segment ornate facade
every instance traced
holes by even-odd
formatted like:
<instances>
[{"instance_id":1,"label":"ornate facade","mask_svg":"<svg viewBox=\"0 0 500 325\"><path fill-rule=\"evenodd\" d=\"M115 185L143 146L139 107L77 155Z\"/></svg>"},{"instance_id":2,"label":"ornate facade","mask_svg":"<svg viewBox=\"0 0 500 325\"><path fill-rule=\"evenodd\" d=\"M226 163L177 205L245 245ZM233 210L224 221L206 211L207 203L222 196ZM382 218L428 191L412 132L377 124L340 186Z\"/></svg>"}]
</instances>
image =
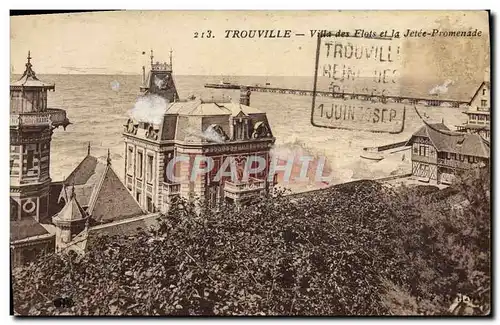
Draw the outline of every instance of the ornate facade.
<instances>
[{"instance_id":1,"label":"ornate facade","mask_svg":"<svg viewBox=\"0 0 500 325\"><path fill-rule=\"evenodd\" d=\"M214 205L223 200L229 200L239 203L267 190L271 184L267 179L268 166L261 172L250 176L248 180L224 178L215 180L216 173L228 157L234 159L240 171L248 157L253 155L261 157L269 164L269 152L275 140L273 136L265 113L249 106L249 99L246 94L242 94L240 103L226 101L204 100L196 98L186 101L179 100L172 72L171 59L169 64L152 62L150 73L141 89L145 98L158 96L166 100L161 109L164 113L158 118L147 118L147 112L143 112L137 116L132 115L124 126L125 150L125 185L143 208L149 212L166 211L175 196L182 196L188 198L197 196ZM211 157L215 165L209 172L193 179L189 177L201 157ZM172 172L176 178L184 177L183 181L173 181L167 172L168 166L173 166ZM168 164L180 157L185 158L183 163ZM161 79L165 82L155 82Z\"/></svg>"}]
</instances>

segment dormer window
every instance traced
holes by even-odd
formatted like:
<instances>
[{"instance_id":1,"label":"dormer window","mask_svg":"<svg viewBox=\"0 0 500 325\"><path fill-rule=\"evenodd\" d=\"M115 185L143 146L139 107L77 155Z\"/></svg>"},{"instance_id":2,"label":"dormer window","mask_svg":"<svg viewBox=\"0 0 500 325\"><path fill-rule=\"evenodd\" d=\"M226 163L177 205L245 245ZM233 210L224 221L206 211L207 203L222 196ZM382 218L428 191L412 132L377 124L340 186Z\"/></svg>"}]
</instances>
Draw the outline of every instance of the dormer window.
<instances>
[{"instance_id":1,"label":"dormer window","mask_svg":"<svg viewBox=\"0 0 500 325\"><path fill-rule=\"evenodd\" d=\"M216 124L213 124L208 127L207 128L204 132L205 139L208 141L212 141L216 142L221 143L229 139L228 138L228 137L220 125Z\"/></svg>"},{"instance_id":2,"label":"dormer window","mask_svg":"<svg viewBox=\"0 0 500 325\"><path fill-rule=\"evenodd\" d=\"M249 117L242 111L240 111L237 115L233 117L233 140L246 140L250 138L249 129L251 125Z\"/></svg>"},{"instance_id":3,"label":"dormer window","mask_svg":"<svg viewBox=\"0 0 500 325\"><path fill-rule=\"evenodd\" d=\"M259 121L258 123L257 121L253 127L252 138L259 138L270 137L271 135L271 133L268 126L266 122L262 121Z\"/></svg>"},{"instance_id":4,"label":"dormer window","mask_svg":"<svg viewBox=\"0 0 500 325\"><path fill-rule=\"evenodd\" d=\"M246 140L249 138L248 131L249 125L249 121L247 117L239 117L234 119L234 139L237 140Z\"/></svg>"}]
</instances>

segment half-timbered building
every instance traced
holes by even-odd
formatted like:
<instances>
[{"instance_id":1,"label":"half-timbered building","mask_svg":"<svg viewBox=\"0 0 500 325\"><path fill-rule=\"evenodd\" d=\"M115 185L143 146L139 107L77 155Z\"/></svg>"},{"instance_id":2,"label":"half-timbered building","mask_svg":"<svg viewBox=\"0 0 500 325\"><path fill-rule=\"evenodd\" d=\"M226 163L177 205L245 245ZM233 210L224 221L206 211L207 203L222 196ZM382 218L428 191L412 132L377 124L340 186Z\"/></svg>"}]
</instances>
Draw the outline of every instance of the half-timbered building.
<instances>
[{"instance_id":1,"label":"half-timbered building","mask_svg":"<svg viewBox=\"0 0 500 325\"><path fill-rule=\"evenodd\" d=\"M488 166L490 153L489 142L485 140L477 134L471 134L451 131L444 123L426 124L411 136L406 145L411 147L412 174L421 180L427 182L433 181L439 183L450 184L453 180L457 172L471 168L475 166Z\"/></svg>"}]
</instances>

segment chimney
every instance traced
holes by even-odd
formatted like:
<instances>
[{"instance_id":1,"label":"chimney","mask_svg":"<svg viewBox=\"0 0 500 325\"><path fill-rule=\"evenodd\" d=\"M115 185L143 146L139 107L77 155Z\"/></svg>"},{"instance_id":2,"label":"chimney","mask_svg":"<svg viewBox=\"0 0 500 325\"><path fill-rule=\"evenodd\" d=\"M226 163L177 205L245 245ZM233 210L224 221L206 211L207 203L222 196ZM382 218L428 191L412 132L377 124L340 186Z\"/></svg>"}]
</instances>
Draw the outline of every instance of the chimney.
<instances>
[{"instance_id":1,"label":"chimney","mask_svg":"<svg viewBox=\"0 0 500 325\"><path fill-rule=\"evenodd\" d=\"M247 87L243 86L240 89L240 104L248 106L250 106L250 98L251 92Z\"/></svg>"}]
</instances>

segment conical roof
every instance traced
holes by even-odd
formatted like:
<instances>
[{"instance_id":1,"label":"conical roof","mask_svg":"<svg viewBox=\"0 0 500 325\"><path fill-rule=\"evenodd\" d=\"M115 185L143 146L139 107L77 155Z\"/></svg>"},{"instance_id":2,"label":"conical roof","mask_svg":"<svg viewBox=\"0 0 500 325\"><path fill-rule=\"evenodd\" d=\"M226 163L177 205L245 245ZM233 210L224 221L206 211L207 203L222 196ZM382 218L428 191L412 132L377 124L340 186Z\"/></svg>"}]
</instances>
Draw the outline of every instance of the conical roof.
<instances>
[{"instance_id":1,"label":"conical roof","mask_svg":"<svg viewBox=\"0 0 500 325\"><path fill-rule=\"evenodd\" d=\"M70 200L63 208L59 213L59 214L55 216L53 221L56 223L59 222L68 222L68 223L81 220L88 218L87 217L86 213L77 200L75 195L72 195Z\"/></svg>"}]
</instances>

